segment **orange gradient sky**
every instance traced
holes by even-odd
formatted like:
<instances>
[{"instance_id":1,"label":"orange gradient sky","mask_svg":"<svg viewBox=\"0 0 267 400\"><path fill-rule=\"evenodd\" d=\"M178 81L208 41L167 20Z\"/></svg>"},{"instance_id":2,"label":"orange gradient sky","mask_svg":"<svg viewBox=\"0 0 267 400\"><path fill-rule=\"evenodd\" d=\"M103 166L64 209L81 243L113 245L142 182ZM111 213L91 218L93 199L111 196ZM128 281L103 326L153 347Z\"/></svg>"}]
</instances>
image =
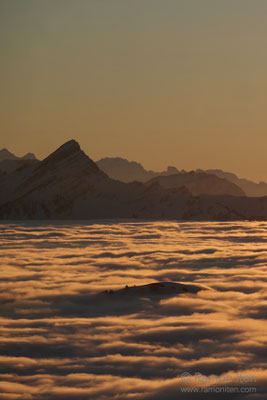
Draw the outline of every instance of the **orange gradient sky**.
<instances>
[{"instance_id":1,"label":"orange gradient sky","mask_svg":"<svg viewBox=\"0 0 267 400\"><path fill-rule=\"evenodd\" d=\"M120 156L141 162L146 168L158 170L174 164L178 169L217 168L235 172L242 177L267 181L266 157L267 95L267 2L263 0L200 0L11 0L0 0L0 84L0 148L5 147L20 156L31 150L41 159L68 139L75 138L87 154L95 160L105 156Z\"/></svg>"}]
</instances>

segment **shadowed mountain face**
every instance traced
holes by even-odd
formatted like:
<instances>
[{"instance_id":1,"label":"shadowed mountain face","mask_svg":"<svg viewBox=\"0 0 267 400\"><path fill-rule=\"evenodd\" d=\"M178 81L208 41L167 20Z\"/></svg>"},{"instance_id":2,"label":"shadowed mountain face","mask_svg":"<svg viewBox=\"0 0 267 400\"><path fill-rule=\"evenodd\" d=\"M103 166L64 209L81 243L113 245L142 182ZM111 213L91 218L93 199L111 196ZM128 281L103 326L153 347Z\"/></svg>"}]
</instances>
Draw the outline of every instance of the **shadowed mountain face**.
<instances>
[{"instance_id":1,"label":"shadowed mountain face","mask_svg":"<svg viewBox=\"0 0 267 400\"><path fill-rule=\"evenodd\" d=\"M203 173L197 173L193 171L187 173L183 173L167 176L161 176L154 178L147 182L147 184L158 182L162 187L170 188L184 186L195 196L204 195L222 195L241 196L245 196L245 192L235 184L225 179L220 178L215 175Z\"/></svg>"},{"instance_id":2,"label":"shadowed mountain face","mask_svg":"<svg viewBox=\"0 0 267 400\"><path fill-rule=\"evenodd\" d=\"M243 196L238 197L238 188L223 179L224 185L231 185L232 192L228 191L228 196L196 196L196 186L192 185L191 189L186 181L181 180L180 177L191 176L195 179L197 174L180 174L167 177L160 176L160 180L175 179L180 178L171 186L156 180L146 184L139 182L125 183L109 178L80 148L79 144L75 140L70 140L41 162L31 162L7 174L0 174L1 191L0 196L0 219L74 219L117 218L203 220L222 220L267 219L267 198L247 198ZM209 187L213 187L213 194L219 178L203 174L203 190L197 193L208 193Z\"/></svg>"},{"instance_id":3,"label":"shadowed mountain face","mask_svg":"<svg viewBox=\"0 0 267 400\"><path fill-rule=\"evenodd\" d=\"M0 173L4 174L8 174L15 171L16 170L24 168L31 165L37 164L39 161L36 159L27 159L24 158L20 159L7 159L0 161Z\"/></svg>"},{"instance_id":4,"label":"shadowed mountain face","mask_svg":"<svg viewBox=\"0 0 267 400\"><path fill-rule=\"evenodd\" d=\"M83 197L83 195L89 192L94 193L95 189L95 184L99 185L104 184L108 178L103 172L99 170L95 163L81 151L78 143L73 140L62 146L42 161L33 165L29 165L24 168L15 171L4 179L2 183L3 190L1 198L1 204L6 203L5 209L8 214L19 217L25 216L29 218L39 217L44 218L72 215L74 202Z\"/></svg>"}]
</instances>

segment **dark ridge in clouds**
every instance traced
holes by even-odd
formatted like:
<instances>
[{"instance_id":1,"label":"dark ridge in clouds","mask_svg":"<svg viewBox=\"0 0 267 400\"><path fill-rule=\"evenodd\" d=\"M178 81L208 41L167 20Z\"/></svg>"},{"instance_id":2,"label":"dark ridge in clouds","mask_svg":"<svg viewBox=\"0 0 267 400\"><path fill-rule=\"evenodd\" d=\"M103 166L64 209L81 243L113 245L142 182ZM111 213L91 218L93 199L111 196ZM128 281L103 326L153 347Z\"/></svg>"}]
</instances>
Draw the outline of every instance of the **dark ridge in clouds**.
<instances>
[{"instance_id":1,"label":"dark ridge in clouds","mask_svg":"<svg viewBox=\"0 0 267 400\"><path fill-rule=\"evenodd\" d=\"M257 393L237 394L204 394L205 398L213 400L220 398L255 400L265 400L267 389L266 356L267 340L267 265L267 250L263 244L267 239L267 224L255 222L233 223L184 223L170 222L118 223L104 222L81 224L64 222L56 225L32 223L0 224L1 256L0 306L0 400L175 400L201 399L197 393L181 393L181 373L187 371L191 373L200 372L205 375L235 376L236 372L255 377ZM186 292L150 296L145 292L139 294L134 291L127 297L120 290L126 286L138 286L167 281L195 284L200 290L194 293ZM102 293L108 289L117 292L113 295Z\"/></svg>"}]
</instances>

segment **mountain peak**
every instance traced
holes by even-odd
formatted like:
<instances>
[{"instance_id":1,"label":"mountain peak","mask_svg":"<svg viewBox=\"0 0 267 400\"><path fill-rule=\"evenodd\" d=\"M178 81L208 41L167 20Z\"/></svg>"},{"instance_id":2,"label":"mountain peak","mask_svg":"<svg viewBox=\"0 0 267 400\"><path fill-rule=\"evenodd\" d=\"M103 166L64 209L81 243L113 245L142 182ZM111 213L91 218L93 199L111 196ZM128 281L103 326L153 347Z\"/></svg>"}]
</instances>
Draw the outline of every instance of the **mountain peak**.
<instances>
[{"instance_id":1,"label":"mountain peak","mask_svg":"<svg viewBox=\"0 0 267 400\"><path fill-rule=\"evenodd\" d=\"M62 145L56 150L43 160L39 166L39 169L44 170L48 168L49 170L56 169L58 173L61 171L63 175L67 173L66 171L72 171L71 173L77 172L81 174L83 171L87 173L100 172L100 171L96 164L82 151L78 142L74 140L70 140Z\"/></svg>"},{"instance_id":2,"label":"mountain peak","mask_svg":"<svg viewBox=\"0 0 267 400\"><path fill-rule=\"evenodd\" d=\"M68 141L59 147L56 151L57 152L59 152L64 151L62 152L69 151L78 151L80 150L80 146L78 142L73 139Z\"/></svg>"},{"instance_id":3,"label":"mountain peak","mask_svg":"<svg viewBox=\"0 0 267 400\"><path fill-rule=\"evenodd\" d=\"M176 167L172 166L168 166L167 169L167 173L170 174L175 174L179 173L179 172Z\"/></svg>"},{"instance_id":4,"label":"mountain peak","mask_svg":"<svg viewBox=\"0 0 267 400\"><path fill-rule=\"evenodd\" d=\"M1 161L5 159L17 159L17 157L8 150L5 148L4 148L0 150L0 159Z\"/></svg>"},{"instance_id":5,"label":"mountain peak","mask_svg":"<svg viewBox=\"0 0 267 400\"><path fill-rule=\"evenodd\" d=\"M5 148L4 148L0 150L0 161L7 160L36 160L36 156L32 153L28 153L24 156L22 157L18 157Z\"/></svg>"},{"instance_id":6,"label":"mountain peak","mask_svg":"<svg viewBox=\"0 0 267 400\"><path fill-rule=\"evenodd\" d=\"M59 159L67 157L81 151L79 143L74 140L70 140L62 145L42 161L44 162L54 160L59 160Z\"/></svg>"},{"instance_id":7,"label":"mountain peak","mask_svg":"<svg viewBox=\"0 0 267 400\"><path fill-rule=\"evenodd\" d=\"M72 139L64 143L61 147L66 147L75 146L79 149L80 149L80 145L79 144L76 140Z\"/></svg>"},{"instance_id":8,"label":"mountain peak","mask_svg":"<svg viewBox=\"0 0 267 400\"><path fill-rule=\"evenodd\" d=\"M36 160L36 158L35 154L31 153L28 153L21 158L23 159L32 160Z\"/></svg>"}]
</instances>

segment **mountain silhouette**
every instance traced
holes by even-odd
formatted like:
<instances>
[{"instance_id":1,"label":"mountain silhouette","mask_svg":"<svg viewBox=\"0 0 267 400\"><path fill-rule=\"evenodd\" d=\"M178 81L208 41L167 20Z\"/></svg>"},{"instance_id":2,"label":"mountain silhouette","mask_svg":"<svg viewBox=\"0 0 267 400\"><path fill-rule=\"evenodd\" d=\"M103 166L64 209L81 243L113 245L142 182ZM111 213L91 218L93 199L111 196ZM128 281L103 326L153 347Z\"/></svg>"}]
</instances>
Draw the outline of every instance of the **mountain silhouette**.
<instances>
[{"instance_id":1,"label":"mountain silhouette","mask_svg":"<svg viewBox=\"0 0 267 400\"><path fill-rule=\"evenodd\" d=\"M201 170L197 170L197 172L205 172L211 174L213 174L221 178L224 178L231 182L232 182L239 186L244 192L247 196L252 197L256 197L267 196L267 183L263 182L256 183L252 181L242 178L237 177L235 174L216 169L210 169L205 171Z\"/></svg>"},{"instance_id":2,"label":"mountain silhouette","mask_svg":"<svg viewBox=\"0 0 267 400\"><path fill-rule=\"evenodd\" d=\"M7 160L11 160L28 159L36 159L35 155L32 153L28 153L24 156L22 157L18 157L16 156L8 150L4 148L0 150L0 161Z\"/></svg>"},{"instance_id":3,"label":"mountain silhouette","mask_svg":"<svg viewBox=\"0 0 267 400\"><path fill-rule=\"evenodd\" d=\"M178 170L174 167L168 167L166 171L158 172L145 170L143 166L139 163L132 161L131 162L126 159L119 157L113 158L104 158L98 161L97 162L98 167L106 173L110 178L114 179L119 180L126 183L134 181L146 182L148 180L160 175L169 175L178 173Z\"/></svg>"},{"instance_id":4,"label":"mountain silhouette","mask_svg":"<svg viewBox=\"0 0 267 400\"><path fill-rule=\"evenodd\" d=\"M0 219L101 219L105 218L136 219L167 219L190 220L222 220L267 219L267 197L255 198L234 195L194 195L185 181L176 182L174 188L164 184L156 179L145 184L137 181L126 183L110 178L105 172L101 171L97 164L86 155L75 140L71 140L60 147L42 161L30 162L8 173L1 173L0 178L1 191L0 196ZM175 175L160 178L162 179L177 179ZM204 179L215 179L209 177ZM190 175L195 177L195 173Z\"/></svg>"},{"instance_id":5,"label":"mountain silhouette","mask_svg":"<svg viewBox=\"0 0 267 400\"><path fill-rule=\"evenodd\" d=\"M6 149L4 148L0 150L0 161L8 159L17 159L17 157L9 151Z\"/></svg>"},{"instance_id":6,"label":"mountain silhouette","mask_svg":"<svg viewBox=\"0 0 267 400\"><path fill-rule=\"evenodd\" d=\"M22 168L32 163L37 163L38 161L33 153L28 153L24 156L22 157L18 157L16 156L8 150L7 149L3 149L1 150L0 151L0 176L14 171L17 169Z\"/></svg>"},{"instance_id":7,"label":"mountain silhouette","mask_svg":"<svg viewBox=\"0 0 267 400\"><path fill-rule=\"evenodd\" d=\"M162 187L169 188L184 186L195 196L202 195L222 195L241 196L245 196L244 191L235 184L223 178L220 178L215 175L204 173L197 173L193 171L186 173L182 173L166 176L159 176L152 179L147 182L148 185L154 182L158 182Z\"/></svg>"},{"instance_id":8,"label":"mountain silhouette","mask_svg":"<svg viewBox=\"0 0 267 400\"><path fill-rule=\"evenodd\" d=\"M161 176L166 176L178 174L183 174L187 172L183 169L179 171L176 167L168 167L166 171L156 172L157 171L146 170L141 164L134 161L129 161L126 159L119 157L113 158L104 158L98 161L97 164L101 170L102 170L110 177L124 182L139 181L144 183L149 181L154 178ZM251 197L256 197L267 196L267 183L263 182L257 183L246 179L242 179L231 173L216 169L210 169L206 170L198 169L195 172L213 175L226 180L235 184L236 186L232 186L228 185L228 189L221 180L222 187L220 189L218 180L216 186L218 185L217 194L223 194L225 189L227 189L225 194L229 193L234 190L237 193L233 195L245 195ZM211 193L212 187L205 189L205 193ZM201 193L197 189L194 193ZM236 189L237 185L242 191ZM191 170L187 173L193 172ZM214 189L214 194L216 194Z\"/></svg>"}]
</instances>

